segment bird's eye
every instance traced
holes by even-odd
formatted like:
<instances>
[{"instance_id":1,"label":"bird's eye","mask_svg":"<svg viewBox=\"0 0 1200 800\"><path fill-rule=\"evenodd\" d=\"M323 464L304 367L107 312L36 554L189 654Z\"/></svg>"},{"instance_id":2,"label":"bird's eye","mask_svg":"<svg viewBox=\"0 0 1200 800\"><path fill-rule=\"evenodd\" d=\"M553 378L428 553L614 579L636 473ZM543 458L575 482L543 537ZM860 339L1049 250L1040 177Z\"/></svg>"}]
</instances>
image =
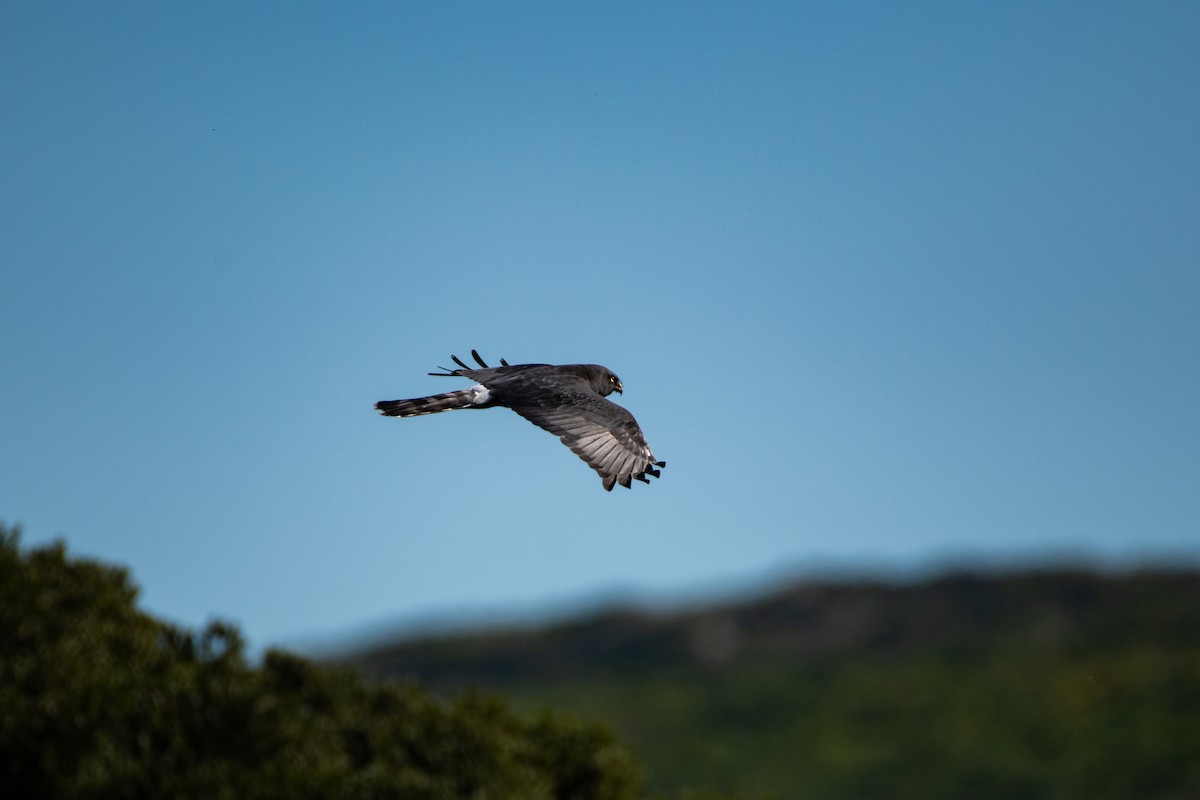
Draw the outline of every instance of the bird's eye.
<instances>
[{"instance_id":1,"label":"bird's eye","mask_svg":"<svg viewBox=\"0 0 1200 800\"><path fill-rule=\"evenodd\" d=\"M609 377L610 383L614 383L617 381L616 380L615 376L610 375Z\"/></svg>"}]
</instances>

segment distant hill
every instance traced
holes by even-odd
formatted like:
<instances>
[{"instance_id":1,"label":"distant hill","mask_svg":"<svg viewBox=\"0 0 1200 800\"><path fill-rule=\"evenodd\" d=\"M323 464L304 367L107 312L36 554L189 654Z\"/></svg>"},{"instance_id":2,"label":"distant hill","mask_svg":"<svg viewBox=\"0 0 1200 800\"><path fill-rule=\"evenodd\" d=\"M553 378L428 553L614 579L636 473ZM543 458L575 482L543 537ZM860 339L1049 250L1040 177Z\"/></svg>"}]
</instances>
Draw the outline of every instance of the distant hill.
<instances>
[{"instance_id":1,"label":"distant hill","mask_svg":"<svg viewBox=\"0 0 1200 800\"><path fill-rule=\"evenodd\" d=\"M520 708L562 708L610 725L648 767L651 788L672 789L696 785L797 798L1200 798L1200 571L1161 569L1115 574L1049 567L1001 573L957 571L909 585L878 580L800 582L758 598L667 612L616 608L545 626L432 636L377 645L340 660L366 676L416 677L429 687L448 690L474 685L501 692Z\"/></svg>"}]
</instances>

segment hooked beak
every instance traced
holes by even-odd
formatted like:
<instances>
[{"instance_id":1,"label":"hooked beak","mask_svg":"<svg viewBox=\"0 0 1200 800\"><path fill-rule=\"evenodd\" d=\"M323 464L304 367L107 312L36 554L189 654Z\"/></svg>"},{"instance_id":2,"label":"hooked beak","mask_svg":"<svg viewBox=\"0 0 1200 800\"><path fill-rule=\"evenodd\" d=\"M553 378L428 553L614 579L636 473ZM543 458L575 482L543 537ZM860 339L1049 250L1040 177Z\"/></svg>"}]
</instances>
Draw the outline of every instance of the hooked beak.
<instances>
[{"instance_id":1,"label":"hooked beak","mask_svg":"<svg viewBox=\"0 0 1200 800\"><path fill-rule=\"evenodd\" d=\"M615 391L620 394L623 394L621 382L617 382L616 386L615 387Z\"/></svg>"}]
</instances>

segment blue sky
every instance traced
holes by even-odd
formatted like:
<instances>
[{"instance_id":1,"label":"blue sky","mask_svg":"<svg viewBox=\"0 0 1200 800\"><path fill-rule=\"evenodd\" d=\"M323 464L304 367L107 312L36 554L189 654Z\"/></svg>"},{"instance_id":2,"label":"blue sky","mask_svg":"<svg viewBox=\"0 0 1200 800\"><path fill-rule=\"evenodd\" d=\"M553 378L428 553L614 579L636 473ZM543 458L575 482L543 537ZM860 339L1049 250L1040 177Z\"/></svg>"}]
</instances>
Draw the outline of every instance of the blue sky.
<instances>
[{"instance_id":1,"label":"blue sky","mask_svg":"<svg viewBox=\"0 0 1200 800\"><path fill-rule=\"evenodd\" d=\"M27 545L63 536L73 551L128 565L150 611L193 626L215 616L238 622L255 646L316 641L389 620L462 612L550 611L601 592L683 593L838 565L910 569L952 558L1200 559L1200 6L1188 3L580 3L7 3L0 11L0 287L7 329L0 353L0 518L23 525ZM424 373L471 349L512 362L601 362L622 376L624 397L666 468L660 481L606 494L595 475L552 437L503 409L402 420L379 418L371 404L459 387Z\"/></svg>"}]
</instances>

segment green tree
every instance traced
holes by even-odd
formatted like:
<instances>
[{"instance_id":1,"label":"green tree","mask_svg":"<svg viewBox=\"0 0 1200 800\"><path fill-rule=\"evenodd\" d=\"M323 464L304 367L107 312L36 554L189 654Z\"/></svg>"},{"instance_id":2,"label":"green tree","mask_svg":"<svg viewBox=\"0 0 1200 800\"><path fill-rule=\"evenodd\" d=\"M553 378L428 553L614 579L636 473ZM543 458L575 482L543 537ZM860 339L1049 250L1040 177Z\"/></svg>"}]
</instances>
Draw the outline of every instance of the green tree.
<instances>
[{"instance_id":1,"label":"green tree","mask_svg":"<svg viewBox=\"0 0 1200 800\"><path fill-rule=\"evenodd\" d=\"M496 698L468 692L448 701L435 700L413 683L365 682L348 671L319 666L286 652L268 651L260 666L248 665L237 629L216 621L197 634L158 620L136 609L137 592L124 569L69 556L61 543L21 552L18 528L0 525L0 784L8 798L334 798L420 800L507 798L621 800L638 796L637 767L606 729L557 716L518 717Z\"/></svg>"}]
</instances>

